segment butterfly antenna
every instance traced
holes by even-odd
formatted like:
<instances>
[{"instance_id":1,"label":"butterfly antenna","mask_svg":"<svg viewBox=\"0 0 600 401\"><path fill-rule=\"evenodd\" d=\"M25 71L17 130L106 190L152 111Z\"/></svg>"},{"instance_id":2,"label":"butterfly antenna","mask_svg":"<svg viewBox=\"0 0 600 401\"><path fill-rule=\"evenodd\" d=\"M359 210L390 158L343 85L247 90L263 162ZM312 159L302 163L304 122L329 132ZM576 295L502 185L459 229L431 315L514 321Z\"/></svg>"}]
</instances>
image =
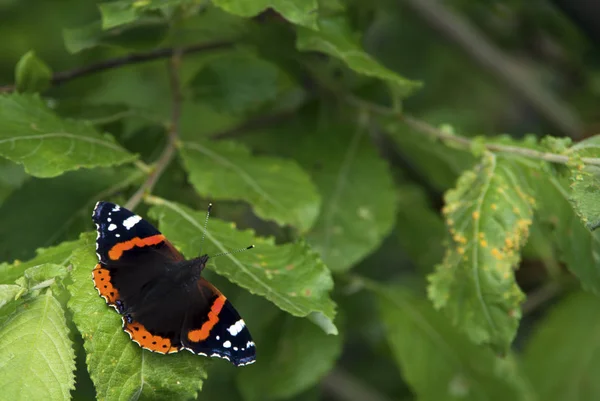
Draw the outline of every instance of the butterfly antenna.
<instances>
[{"instance_id":1,"label":"butterfly antenna","mask_svg":"<svg viewBox=\"0 0 600 401\"><path fill-rule=\"evenodd\" d=\"M212 203L209 203L205 220L203 235L202 236L200 245L200 249L202 249L202 245L207 231L207 226L209 218L210 213L212 208Z\"/></svg>"},{"instance_id":2,"label":"butterfly antenna","mask_svg":"<svg viewBox=\"0 0 600 401\"><path fill-rule=\"evenodd\" d=\"M250 245L250 246L233 251L221 253L212 256L212 258L214 258L220 256L222 256L237 253L251 249L255 247L254 245Z\"/></svg>"}]
</instances>

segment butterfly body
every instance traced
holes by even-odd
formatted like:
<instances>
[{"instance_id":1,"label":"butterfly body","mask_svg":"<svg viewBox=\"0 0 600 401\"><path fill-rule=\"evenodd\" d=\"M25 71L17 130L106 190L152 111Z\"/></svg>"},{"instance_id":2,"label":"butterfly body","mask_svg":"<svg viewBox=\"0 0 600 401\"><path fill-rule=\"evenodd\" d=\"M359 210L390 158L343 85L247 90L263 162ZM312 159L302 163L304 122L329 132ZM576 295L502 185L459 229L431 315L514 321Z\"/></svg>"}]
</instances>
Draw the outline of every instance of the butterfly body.
<instances>
[{"instance_id":1,"label":"butterfly body","mask_svg":"<svg viewBox=\"0 0 600 401\"><path fill-rule=\"evenodd\" d=\"M197 354L223 358L238 366L255 362L255 345L245 324L233 306L219 290L201 276L209 257L205 255L188 260L151 224L128 210L112 203L98 201L92 216L97 228L96 252L99 260L92 274L95 287L108 304L122 315L123 327L130 337L143 348L164 354L178 352L184 349Z\"/></svg>"}]
</instances>

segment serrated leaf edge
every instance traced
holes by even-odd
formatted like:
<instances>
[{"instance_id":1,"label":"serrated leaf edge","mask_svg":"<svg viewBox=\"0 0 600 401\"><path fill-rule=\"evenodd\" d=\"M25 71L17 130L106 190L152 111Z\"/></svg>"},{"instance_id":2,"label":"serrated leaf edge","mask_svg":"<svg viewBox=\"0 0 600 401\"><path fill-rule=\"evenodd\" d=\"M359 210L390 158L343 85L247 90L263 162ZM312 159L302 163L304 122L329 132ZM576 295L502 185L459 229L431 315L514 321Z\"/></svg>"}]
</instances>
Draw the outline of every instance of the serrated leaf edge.
<instances>
[{"instance_id":1,"label":"serrated leaf edge","mask_svg":"<svg viewBox=\"0 0 600 401\"><path fill-rule=\"evenodd\" d=\"M273 291L269 285L256 276L249 270L236 258L234 254L228 254L227 257L243 272L249 276L258 284L266 290L268 294L274 296L283 303L289 306L291 313L302 317L307 315L302 310L297 308L295 304L291 302L286 298L281 296L275 291ZM223 252L227 252L227 248L208 231L191 216L188 214L176 204L165 200L164 199L161 203L178 213L187 221L192 225L205 234L207 238ZM249 289L250 292L253 292Z\"/></svg>"}]
</instances>

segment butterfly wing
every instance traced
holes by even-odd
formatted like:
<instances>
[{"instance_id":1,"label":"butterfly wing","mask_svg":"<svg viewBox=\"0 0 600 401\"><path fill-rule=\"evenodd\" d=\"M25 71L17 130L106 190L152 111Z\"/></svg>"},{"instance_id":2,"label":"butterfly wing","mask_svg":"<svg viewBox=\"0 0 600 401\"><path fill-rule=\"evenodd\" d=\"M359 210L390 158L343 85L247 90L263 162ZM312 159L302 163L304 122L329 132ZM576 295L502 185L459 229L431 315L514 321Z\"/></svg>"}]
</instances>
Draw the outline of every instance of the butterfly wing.
<instances>
[{"instance_id":1,"label":"butterfly wing","mask_svg":"<svg viewBox=\"0 0 600 401\"><path fill-rule=\"evenodd\" d=\"M94 285L107 303L123 315L123 328L138 345L155 352L171 353L186 349L197 354L226 359L238 366L249 364L255 361L255 347L249 332L236 310L220 291L203 278L189 280L195 261L187 261L153 225L123 207L107 202L98 202L93 213L93 219L98 231L96 250L99 260L93 272Z\"/></svg>"},{"instance_id":2,"label":"butterfly wing","mask_svg":"<svg viewBox=\"0 0 600 401\"><path fill-rule=\"evenodd\" d=\"M228 360L237 366L247 365L255 362L256 356L255 345L245 323L231 303L220 291L202 277L197 284L197 305L205 303L208 298L210 307L205 310L196 306L190 312L186 319L184 329L181 336L181 341L184 348L194 353L214 357L219 357Z\"/></svg>"},{"instance_id":3,"label":"butterfly wing","mask_svg":"<svg viewBox=\"0 0 600 401\"><path fill-rule=\"evenodd\" d=\"M124 321L131 321L137 313L138 308L145 308L146 304L153 305L153 299L161 296L156 291L155 284L163 281L169 267L184 260L183 256L176 250L154 226L139 216L124 208L110 202L97 202L92 217L97 229L96 251L99 261L92 274L95 287L106 302L124 316ZM157 346L148 348L154 351L162 352L163 341ZM166 352L178 350L178 345L170 344Z\"/></svg>"},{"instance_id":4,"label":"butterfly wing","mask_svg":"<svg viewBox=\"0 0 600 401\"><path fill-rule=\"evenodd\" d=\"M184 260L183 256L176 250L154 226L139 216L128 210L113 203L99 201L94 209L92 217L97 229L96 254L102 264L112 267L123 265L139 264L140 257L145 258L149 257L156 258L166 261L177 261Z\"/></svg>"}]
</instances>

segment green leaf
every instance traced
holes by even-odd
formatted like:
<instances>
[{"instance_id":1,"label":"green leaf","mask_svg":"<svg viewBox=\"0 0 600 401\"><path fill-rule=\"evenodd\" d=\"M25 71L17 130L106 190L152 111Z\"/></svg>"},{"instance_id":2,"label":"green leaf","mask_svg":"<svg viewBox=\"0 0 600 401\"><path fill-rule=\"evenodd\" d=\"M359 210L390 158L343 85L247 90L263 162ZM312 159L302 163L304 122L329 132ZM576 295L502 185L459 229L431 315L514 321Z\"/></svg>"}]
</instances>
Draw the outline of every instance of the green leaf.
<instances>
[{"instance_id":1,"label":"green leaf","mask_svg":"<svg viewBox=\"0 0 600 401\"><path fill-rule=\"evenodd\" d=\"M319 20L319 30L313 30L299 27L296 45L300 51L319 51L342 60L349 68L360 74L382 80L388 84L395 94L402 96L407 96L422 85L419 82L408 80L385 67L364 51L356 35L352 33L346 20L342 18L323 18Z\"/></svg>"},{"instance_id":2,"label":"green leaf","mask_svg":"<svg viewBox=\"0 0 600 401\"><path fill-rule=\"evenodd\" d=\"M73 313L73 319L84 340L84 345L87 355L86 362L99 399L107 400L152 399L186 399L195 398L206 376L207 359L187 352L167 355L163 355L144 350L134 343L123 330L121 316L108 306L94 288L91 278L91 271L97 263L95 252L95 233L82 234L79 248L75 250L72 260L73 270L71 276L74 283L68 287L71 297L68 306Z\"/></svg>"},{"instance_id":3,"label":"green leaf","mask_svg":"<svg viewBox=\"0 0 600 401\"><path fill-rule=\"evenodd\" d=\"M366 134L361 129L343 132L343 127L337 127L335 134L321 136L324 132L308 135L301 148L297 149L300 163L310 171L323 199L323 206L317 222L308 234L307 239L321 255L326 264L332 271L341 272L347 270L379 247L385 236L392 230L397 210L397 197L392 176L385 161L380 158Z\"/></svg>"},{"instance_id":4,"label":"green leaf","mask_svg":"<svg viewBox=\"0 0 600 401\"><path fill-rule=\"evenodd\" d=\"M37 285L45 281L55 279L64 279L68 273L67 267L63 265L47 263L28 268L24 273L23 281L19 280L19 282L24 284L24 287L30 290Z\"/></svg>"},{"instance_id":5,"label":"green leaf","mask_svg":"<svg viewBox=\"0 0 600 401\"><path fill-rule=\"evenodd\" d=\"M278 13L286 19L295 24L305 26L313 29L317 29L317 16L318 4L317 0L296 0L292 1L286 0L213 0L212 3L230 13L244 17L254 17L268 8L272 8Z\"/></svg>"},{"instance_id":6,"label":"green leaf","mask_svg":"<svg viewBox=\"0 0 600 401\"><path fill-rule=\"evenodd\" d=\"M356 125L333 123L322 123L326 118L319 118L309 113L301 113L294 122L245 139L256 149L294 158L311 176L323 199L320 215L307 236L308 242L318 251L328 267L333 271L340 272L348 270L380 246L383 240L393 228L397 211L397 192L387 163L379 156L361 122L357 121Z\"/></svg>"},{"instance_id":7,"label":"green leaf","mask_svg":"<svg viewBox=\"0 0 600 401\"><path fill-rule=\"evenodd\" d=\"M335 315L335 305L329 297L329 293L333 287L333 281L330 273L314 251L306 244L302 242L275 245L273 238L256 237L251 230L236 230L234 224L211 218L202 253L213 254L234 250L254 243L257 248L241 253L237 253L209 260L208 267L233 282L255 294L264 297L281 309L295 316L304 317L314 312L321 312L332 322ZM161 231L189 257L196 256L200 250L206 213L195 212L181 205L156 198L153 203L160 204L150 210L150 215L159 220Z\"/></svg>"},{"instance_id":8,"label":"green leaf","mask_svg":"<svg viewBox=\"0 0 600 401\"><path fill-rule=\"evenodd\" d=\"M436 308L444 310L454 323L468 334L472 341L479 344L489 344L498 352L505 353L513 340L521 317L520 305L524 297L516 282L513 271L520 259L520 250L526 241L533 214L531 189L519 164L513 160L487 153L480 164L473 170L465 172L459 179L455 188L446 193L444 213L452 240L443 262L429 278L429 296Z\"/></svg>"},{"instance_id":9,"label":"green leaf","mask_svg":"<svg viewBox=\"0 0 600 401\"><path fill-rule=\"evenodd\" d=\"M0 309L10 302L14 301L16 299L17 295L23 292L23 288L19 285L7 284L0 284Z\"/></svg>"},{"instance_id":10,"label":"green leaf","mask_svg":"<svg viewBox=\"0 0 600 401\"><path fill-rule=\"evenodd\" d=\"M224 41L230 41L234 42L248 34L250 27L254 27L254 21L228 13L217 7L208 7L198 13L188 16L178 24L177 35L171 36L172 42L168 40L167 44L177 44L181 45L194 44L205 41L214 43Z\"/></svg>"},{"instance_id":11,"label":"green leaf","mask_svg":"<svg viewBox=\"0 0 600 401\"><path fill-rule=\"evenodd\" d=\"M49 263L65 266L69 263L73 250L78 246L79 242L77 241L71 241L69 242L64 242L56 246L48 248L41 248L36 250L37 256L26 262L16 261L12 264L4 263L0 263L0 284L12 284L20 277L25 274L25 270Z\"/></svg>"},{"instance_id":12,"label":"green leaf","mask_svg":"<svg viewBox=\"0 0 600 401\"><path fill-rule=\"evenodd\" d=\"M193 96L197 100L208 104L220 112L228 112L236 114L242 114L254 111L268 102L273 102L284 89L291 86L289 78L274 64L250 54L236 52L227 54L210 60L196 75L192 80L190 84Z\"/></svg>"},{"instance_id":13,"label":"green leaf","mask_svg":"<svg viewBox=\"0 0 600 401\"><path fill-rule=\"evenodd\" d=\"M328 318L324 313L320 312L313 312L307 316L307 319L322 329L326 334L335 336L339 334L339 332L333 321Z\"/></svg>"},{"instance_id":14,"label":"green leaf","mask_svg":"<svg viewBox=\"0 0 600 401\"><path fill-rule=\"evenodd\" d=\"M74 54L86 49L95 47L99 44L102 31L100 20L84 26L73 28L67 28L63 29L63 40L66 48L69 53Z\"/></svg>"},{"instance_id":15,"label":"green leaf","mask_svg":"<svg viewBox=\"0 0 600 401\"><path fill-rule=\"evenodd\" d=\"M4 159L0 159L0 204L2 204L7 197L15 190L23 184L29 177L25 172L22 166L16 164Z\"/></svg>"},{"instance_id":16,"label":"green leaf","mask_svg":"<svg viewBox=\"0 0 600 401\"><path fill-rule=\"evenodd\" d=\"M346 5L344 1L345 0L319 0L319 9L321 10L329 13L342 12L346 10Z\"/></svg>"},{"instance_id":17,"label":"green leaf","mask_svg":"<svg viewBox=\"0 0 600 401\"><path fill-rule=\"evenodd\" d=\"M600 325L600 320L596 312L600 306L600 301L596 296L582 292L570 296L559 303L543 321L539 322L526 347L523 360L524 369L531 381L538 395L540 400L551 401L567 400L572 401L579 401L598 399L600 395L600 386L597 378L600 373L600 356L598 344L599 339L597 329Z\"/></svg>"},{"instance_id":18,"label":"green leaf","mask_svg":"<svg viewBox=\"0 0 600 401\"><path fill-rule=\"evenodd\" d=\"M86 25L73 28L63 29L63 39L66 49L71 53L75 53L98 46L105 46L137 50L141 50L155 48L164 38L167 31L167 26L163 24L160 20L143 18L137 20L135 24L108 30L103 30L99 20Z\"/></svg>"},{"instance_id":19,"label":"green leaf","mask_svg":"<svg viewBox=\"0 0 600 401\"><path fill-rule=\"evenodd\" d=\"M452 148L439 141L424 137L398 121L397 117L378 118L385 130L397 145L397 149L421 175L437 189L446 190L453 186L458 176L464 171L473 167L477 161L470 152Z\"/></svg>"},{"instance_id":20,"label":"green leaf","mask_svg":"<svg viewBox=\"0 0 600 401\"><path fill-rule=\"evenodd\" d=\"M169 84L167 74L164 73L164 63L141 64L134 69L115 69L107 71L103 74L105 78L102 85L90 91L86 98L87 102L93 105L123 105L140 114L151 114L153 121L167 123L170 117L170 97L163 94L169 93ZM184 106L188 102L183 102L182 107L182 119L185 119L186 115ZM144 125L148 125L148 121L144 121Z\"/></svg>"},{"instance_id":21,"label":"green leaf","mask_svg":"<svg viewBox=\"0 0 600 401\"><path fill-rule=\"evenodd\" d=\"M576 161L570 165L571 175L572 201L577 213L588 229L593 230L600 226L600 166L586 165ZM600 158L600 134L582 141L570 148L567 155L576 159L587 157Z\"/></svg>"},{"instance_id":22,"label":"green leaf","mask_svg":"<svg viewBox=\"0 0 600 401\"><path fill-rule=\"evenodd\" d=\"M151 1L141 1L115 1L104 3L99 3L98 5L102 18L102 29L107 30L115 27L133 22L137 19L138 14L132 4L138 3L141 4L148 3Z\"/></svg>"},{"instance_id":23,"label":"green leaf","mask_svg":"<svg viewBox=\"0 0 600 401\"><path fill-rule=\"evenodd\" d=\"M22 400L42 399L47 400L65 400L70 398L70 390L74 388L74 382L75 356L69 336L68 329L62 307L49 290L44 295L40 296L18 308L9 320L5 321L0 330L0 361L3 361L3 372L0 376L0 383L3 398L17 401Z\"/></svg>"},{"instance_id":24,"label":"green leaf","mask_svg":"<svg viewBox=\"0 0 600 401\"><path fill-rule=\"evenodd\" d=\"M197 0L118 0L101 3L98 5L102 18L102 29L109 29L132 23L141 18L149 11L161 11L167 16L173 13L173 9L181 5L189 4L192 7L201 2Z\"/></svg>"},{"instance_id":25,"label":"green leaf","mask_svg":"<svg viewBox=\"0 0 600 401\"><path fill-rule=\"evenodd\" d=\"M39 177L54 177L67 171L85 167L104 167L133 161L136 157L117 144L109 134L100 135L93 126L84 122L61 119L48 108L37 95L13 94L0 96L0 155L24 166L27 173Z\"/></svg>"},{"instance_id":26,"label":"green leaf","mask_svg":"<svg viewBox=\"0 0 600 401\"><path fill-rule=\"evenodd\" d=\"M303 232L310 228L317 217L320 206L320 197L309 176L294 161L279 158L262 156L253 156L244 145L232 141L222 142L184 142L180 151L189 174L189 180L199 194L210 199L243 200L250 204L257 216L268 220L272 220L282 225L288 224L298 228Z\"/></svg>"},{"instance_id":27,"label":"green leaf","mask_svg":"<svg viewBox=\"0 0 600 401\"><path fill-rule=\"evenodd\" d=\"M50 87L52 76L52 70L42 60L37 57L33 51L30 51L21 57L16 66L15 78L17 90L20 92L42 92Z\"/></svg>"},{"instance_id":28,"label":"green leaf","mask_svg":"<svg viewBox=\"0 0 600 401\"><path fill-rule=\"evenodd\" d=\"M596 294L600 294L600 269L598 269L598 256L600 252L600 231L589 231L571 207L567 183L560 179L551 176L549 172L537 172L536 181L536 189L539 206L540 219L544 220L553 229L551 238L558 250L560 260L565 263L568 268L580 281L583 288Z\"/></svg>"},{"instance_id":29,"label":"green leaf","mask_svg":"<svg viewBox=\"0 0 600 401\"><path fill-rule=\"evenodd\" d=\"M443 242L445 235L444 223L438 213L429 205L430 201L426 196L422 188L415 185L403 185L398 189L399 195L399 210L397 222L394 232L404 251L422 272L431 272L434 266L442 261L444 255Z\"/></svg>"},{"instance_id":30,"label":"green leaf","mask_svg":"<svg viewBox=\"0 0 600 401\"><path fill-rule=\"evenodd\" d=\"M341 336L334 336L328 335L306 319L299 319L286 315L280 317L271 323L264 336L255 340L261 345L260 352L260 358L257 363L242 371L238 377L238 385L246 401L271 400L287 398L294 396L316 384L334 365L341 352L342 344Z\"/></svg>"},{"instance_id":31,"label":"green leaf","mask_svg":"<svg viewBox=\"0 0 600 401\"><path fill-rule=\"evenodd\" d=\"M518 375L516 364L513 358L500 358L489 349L482 349L470 341L441 314L433 309L429 303L416 297L400 287L382 287L377 291L380 314L386 328L386 334L393 354L405 379L421 401L456 400L499 400L521 400L532 399L531 392L523 381L522 375Z\"/></svg>"},{"instance_id":32,"label":"green leaf","mask_svg":"<svg viewBox=\"0 0 600 401\"><path fill-rule=\"evenodd\" d=\"M28 259L32 257L36 248L50 246L67 239L74 239L82 232L93 227L90 216L95 203L107 194L112 194L140 180L143 175L140 171L127 169L98 169L70 172L54 179L31 179L20 188L12 193L0 207L0 260ZM35 227L35 229L22 229L25 227ZM52 208L44 207L51 204Z\"/></svg>"},{"instance_id":33,"label":"green leaf","mask_svg":"<svg viewBox=\"0 0 600 401\"><path fill-rule=\"evenodd\" d=\"M553 153L566 153L569 149L573 142L572 138L568 137L558 137L546 136L541 139L540 144L543 148ZM581 142L586 142L585 140Z\"/></svg>"}]
</instances>

